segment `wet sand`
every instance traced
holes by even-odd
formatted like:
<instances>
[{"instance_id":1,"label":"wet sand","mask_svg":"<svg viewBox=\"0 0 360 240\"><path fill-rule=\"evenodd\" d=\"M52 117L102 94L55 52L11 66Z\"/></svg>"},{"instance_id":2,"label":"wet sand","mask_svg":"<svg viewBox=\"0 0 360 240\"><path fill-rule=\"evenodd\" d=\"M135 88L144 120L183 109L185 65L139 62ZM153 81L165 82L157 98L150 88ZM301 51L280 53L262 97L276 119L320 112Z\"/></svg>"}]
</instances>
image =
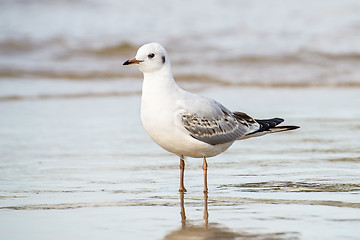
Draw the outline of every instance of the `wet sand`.
<instances>
[{"instance_id":1,"label":"wet sand","mask_svg":"<svg viewBox=\"0 0 360 240\"><path fill-rule=\"evenodd\" d=\"M143 129L140 122L140 95L136 93L128 95L88 96L45 98L2 99L0 103L0 183L0 239L7 239L226 239L358 239L360 218L360 147L360 107L359 88L247 88L211 86L197 93L217 99L232 110L242 110L257 118L284 117L287 125L301 125L300 130L236 142L227 152L208 160L208 220L204 220L205 197L203 193L201 159L186 159L185 184L188 191L182 198L178 191L179 177L179 158L166 152L152 142Z\"/></svg>"},{"instance_id":2,"label":"wet sand","mask_svg":"<svg viewBox=\"0 0 360 240\"><path fill-rule=\"evenodd\" d=\"M14 240L27 239L264 239L359 239L360 147L360 61L359 0L336 0L311 2L270 0L264 1L193 1L189 5L183 2L114 0L70 1L7 0L0 3L0 239ZM216 99L231 109L246 112L257 118L284 117L288 125L301 125L299 130L235 143L226 153L208 160L208 196L203 195L202 159L186 159L185 185L188 191L183 197L179 193L179 159L163 150L150 140L141 126L139 114L142 74L135 68L123 68L122 63L135 55L139 45L154 41L162 43L169 52L176 81L185 88Z\"/></svg>"}]
</instances>

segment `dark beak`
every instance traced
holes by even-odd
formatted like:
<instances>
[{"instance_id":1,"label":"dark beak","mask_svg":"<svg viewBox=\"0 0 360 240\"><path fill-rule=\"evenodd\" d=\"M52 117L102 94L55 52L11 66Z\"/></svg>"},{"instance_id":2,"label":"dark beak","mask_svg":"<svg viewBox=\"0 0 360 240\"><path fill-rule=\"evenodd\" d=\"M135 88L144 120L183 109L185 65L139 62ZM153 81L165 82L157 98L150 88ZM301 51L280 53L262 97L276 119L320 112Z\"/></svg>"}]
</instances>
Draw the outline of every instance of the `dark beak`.
<instances>
[{"instance_id":1,"label":"dark beak","mask_svg":"<svg viewBox=\"0 0 360 240\"><path fill-rule=\"evenodd\" d=\"M135 58L131 58L133 59L130 59L123 63L123 65L140 64L138 63L143 62L142 60L138 60Z\"/></svg>"}]
</instances>

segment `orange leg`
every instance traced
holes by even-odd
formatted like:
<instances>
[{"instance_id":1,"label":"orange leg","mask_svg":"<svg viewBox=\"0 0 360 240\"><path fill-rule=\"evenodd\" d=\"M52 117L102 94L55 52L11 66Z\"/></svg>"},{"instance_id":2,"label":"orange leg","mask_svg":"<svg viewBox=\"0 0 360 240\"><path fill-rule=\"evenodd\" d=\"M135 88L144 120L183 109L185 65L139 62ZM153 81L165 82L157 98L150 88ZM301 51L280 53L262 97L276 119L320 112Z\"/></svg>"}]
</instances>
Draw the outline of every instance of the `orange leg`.
<instances>
[{"instance_id":1,"label":"orange leg","mask_svg":"<svg viewBox=\"0 0 360 240\"><path fill-rule=\"evenodd\" d=\"M184 179L185 163L184 158L182 155L180 158L180 187L179 191L184 193L185 192L187 191L184 186Z\"/></svg>"},{"instance_id":2,"label":"orange leg","mask_svg":"<svg viewBox=\"0 0 360 240\"><path fill-rule=\"evenodd\" d=\"M207 193L208 192L207 181L207 165L208 167L207 162L205 156L203 156L203 163L202 167L204 172L204 193Z\"/></svg>"}]
</instances>

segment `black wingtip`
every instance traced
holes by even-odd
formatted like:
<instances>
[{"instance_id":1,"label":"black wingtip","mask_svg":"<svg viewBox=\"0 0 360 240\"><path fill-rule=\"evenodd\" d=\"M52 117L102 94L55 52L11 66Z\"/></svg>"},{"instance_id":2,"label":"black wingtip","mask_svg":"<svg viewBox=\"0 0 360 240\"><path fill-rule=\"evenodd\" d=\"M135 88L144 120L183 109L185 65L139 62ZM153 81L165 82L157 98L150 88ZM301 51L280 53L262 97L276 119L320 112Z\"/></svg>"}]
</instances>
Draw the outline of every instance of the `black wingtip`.
<instances>
[{"instance_id":1,"label":"black wingtip","mask_svg":"<svg viewBox=\"0 0 360 240\"><path fill-rule=\"evenodd\" d=\"M260 124L260 129L258 130L259 132L268 130L268 129L276 127L278 125L284 121L284 119L280 118L275 118L271 119L255 119L256 122Z\"/></svg>"},{"instance_id":2,"label":"black wingtip","mask_svg":"<svg viewBox=\"0 0 360 240\"><path fill-rule=\"evenodd\" d=\"M255 132L253 133L265 132L263 131L277 132L293 130L300 128L299 126L276 126L278 125L284 121L284 119L280 118L275 118L271 119L264 119L260 120L256 119L255 121L260 125L260 128Z\"/></svg>"}]
</instances>

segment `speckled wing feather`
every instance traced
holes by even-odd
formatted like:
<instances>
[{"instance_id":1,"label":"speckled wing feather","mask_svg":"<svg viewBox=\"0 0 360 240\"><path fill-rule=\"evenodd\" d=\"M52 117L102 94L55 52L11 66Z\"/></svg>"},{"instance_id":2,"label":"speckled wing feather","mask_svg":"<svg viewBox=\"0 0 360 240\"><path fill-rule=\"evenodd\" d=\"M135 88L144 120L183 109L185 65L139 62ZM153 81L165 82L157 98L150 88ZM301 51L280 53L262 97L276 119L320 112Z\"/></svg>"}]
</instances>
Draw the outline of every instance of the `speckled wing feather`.
<instances>
[{"instance_id":1,"label":"speckled wing feather","mask_svg":"<svg viewBox=\"0 0 360 240\"><path fill-rule=\"evenodd\" d=\"M249 132L250 128L248 122L244 119L238 119L228 110L224 108L221 115L217 116L217 118L205 117L201 117L194 114L182 114L182 120L183 126L187 129L192 137L200 141L213 145L222 144L235 141L239 138L245 136Z\"/></svg>"}]
</instances>

